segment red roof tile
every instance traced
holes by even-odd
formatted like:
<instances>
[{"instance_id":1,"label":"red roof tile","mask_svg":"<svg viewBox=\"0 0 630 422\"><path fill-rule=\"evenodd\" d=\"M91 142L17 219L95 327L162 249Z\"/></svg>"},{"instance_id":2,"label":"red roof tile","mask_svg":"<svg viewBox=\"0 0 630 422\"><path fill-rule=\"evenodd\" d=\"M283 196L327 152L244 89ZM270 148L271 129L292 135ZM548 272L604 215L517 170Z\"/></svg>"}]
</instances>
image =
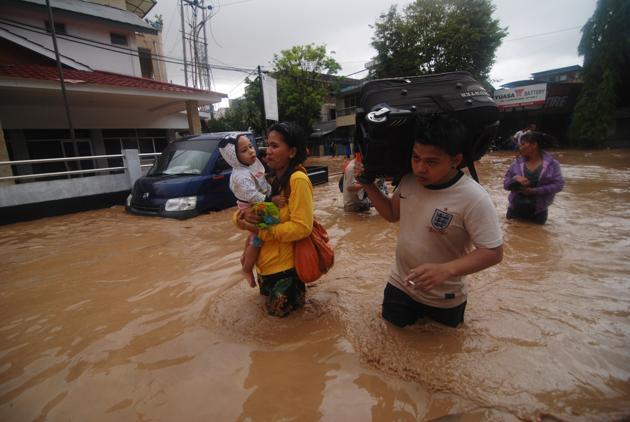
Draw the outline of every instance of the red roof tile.
<instances>
[{"instance_id":1,"label":"red roof tile","mask_svg":"<svg viewBox=\"0 0 630 422\"><path fill-rule=\"evenodd\" d=\"M84 84L103 85L159 91L174 92L196 94L212 94L224 96L226 94L221 94L211 91L204 90L152 80L153 79L135 77L103 71L88 71L69 69L63 69L65 83L71 84ZM17 78L59 81L59 75L57 67L41 65L19 64L12 64L8 65L0 65L0 76L5 76Z\"/></svg>"}]
</instances>

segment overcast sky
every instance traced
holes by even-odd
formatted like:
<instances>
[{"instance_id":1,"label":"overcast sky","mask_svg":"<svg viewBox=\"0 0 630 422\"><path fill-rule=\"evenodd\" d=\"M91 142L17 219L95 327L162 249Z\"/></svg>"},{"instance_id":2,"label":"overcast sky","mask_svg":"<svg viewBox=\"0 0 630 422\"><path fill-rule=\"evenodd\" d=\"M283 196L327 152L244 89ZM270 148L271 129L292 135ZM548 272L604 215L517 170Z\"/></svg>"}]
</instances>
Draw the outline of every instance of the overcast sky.
<instances>
[{"instance_id":1,"label":"overcast sky","mask_svg":"<svg viewBox=\"0 0 630 422\"><path fill-rule=\"evenodd\" d=\"M269 70L274 55L293 46L313 43L327 45L327 51L343 66L340 75L346 75L364 69L364 64L376 54L371 45L373 30L370 26L392 5L397 5L400 12L411 0L205 0L206 5L213 5L213 15L207 28L210 63L254 69L258 65ZM581 34L580 29L595 10L596 0L493 0L496 7L494 16L509 33L497 51L495 64L491 72L495 86L515 80L528 79L532 73L554 68L582 64L582 58L576 53ZM163 38L164 54L170 57L182 58L179 6L177 0L160 0L147 17L162 14L164 18ZM213 70L213 90L227 94L233 99L243 94L245 73ZM183 65L167 64L168 77L173 83L184 84ZM364 72L351 76L359 78L366 76Z\"/></svg>"}]
</instances>

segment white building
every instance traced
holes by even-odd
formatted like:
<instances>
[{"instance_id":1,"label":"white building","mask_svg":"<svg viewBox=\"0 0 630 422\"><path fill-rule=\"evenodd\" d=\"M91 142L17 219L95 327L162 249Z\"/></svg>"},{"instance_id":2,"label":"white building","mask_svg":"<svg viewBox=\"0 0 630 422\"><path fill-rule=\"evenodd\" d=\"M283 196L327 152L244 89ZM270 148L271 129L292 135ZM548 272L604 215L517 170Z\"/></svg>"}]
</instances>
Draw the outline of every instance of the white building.
<instances>
[{"instance_id":1,"label":"white building","mask_svg":"<svg viewBox=\"0 0 630 422\"><path fill-rule=\"evenodd\" d=\"M166 83L166 74L161 55L160 32L142 19L156 3L151 0L50 0L60 58L63 68L71 121L78 140L71 142L69 127L55 55L46 0L1 0L0 5L0 130L0 161L85 155L117 154L123 148L137 148L142 152L159 152L176 131L200 133L198 106L218 103L227 95ZM55 170L54 164L35 167L27 165L13 166L13 172L6 166L0 167L0 176Z\"/></svg>"}]
</instances>

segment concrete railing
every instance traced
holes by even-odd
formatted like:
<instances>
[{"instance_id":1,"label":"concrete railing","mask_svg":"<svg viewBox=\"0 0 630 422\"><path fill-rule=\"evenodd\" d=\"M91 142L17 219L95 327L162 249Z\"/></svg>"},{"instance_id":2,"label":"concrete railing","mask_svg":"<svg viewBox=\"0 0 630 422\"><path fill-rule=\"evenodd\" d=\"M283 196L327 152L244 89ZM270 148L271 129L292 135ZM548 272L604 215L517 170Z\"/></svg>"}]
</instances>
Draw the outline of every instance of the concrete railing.
<instances>
[{"instance_id":1,"label":"concrete railing","mask_svg":"<svg viewBox=\"0 0 630 422\"><path fill-rule=\"evenodd\" d=\"M137 149L125 149L118 155L85 156L32 160L8 161L0 162L0 166L12 166L16 165L66 161L91 160L114 158L123 158L123 167L108 167L60 172L32 174L0 177L0 208L95 195L126 191L131 189L135 181L143 174L142 167L148 167L152 164L141 164L141 157L159 156L159 153L139 154ZM33 178L79 175L117 171L124 170L121 174L103 174L84 177L77 177L59 180L37 181L27 183L9 184L12 180L19 180Z\"/></svg>"}]
</instances>

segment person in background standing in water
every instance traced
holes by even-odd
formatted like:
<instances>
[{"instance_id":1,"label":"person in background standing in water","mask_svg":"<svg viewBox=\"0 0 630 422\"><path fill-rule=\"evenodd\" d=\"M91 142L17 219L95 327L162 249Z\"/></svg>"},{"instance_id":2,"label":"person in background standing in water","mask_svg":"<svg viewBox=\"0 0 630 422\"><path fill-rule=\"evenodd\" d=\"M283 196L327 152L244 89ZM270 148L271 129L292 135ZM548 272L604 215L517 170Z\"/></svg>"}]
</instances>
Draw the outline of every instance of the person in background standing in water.
<instances>
[{"instance_id":1,"label":"person in background standing in water","mask_svg":"<svg viewBox=\"0 0 630 422\"><path fill-rule=\"evenodd\" d=\"M412 173L404 175L391 198L382 193L375 184L362 179L363 165L359 161L355 165L355 175L362 184L378 213L389 222L400 222L400 227L395 259L384 293L382 317L400 328L412 324L419 318L425 317L454 328L463 321L467 298L463 277L501 262L503 254L503 240L495 208L487 192L477 183L458 169L462 161L466 130L458 120L443 116L434 116L417 124L411 162Z\"/></svg>"},{"instance_id":2,"label":"person in background standing in water","mask_svg":"<svg viewBox=\"0 0 630 422\"><path fill-rule=\"evenodd\" d=\"M511 165L504 176L504 188L510 192L508 197L509 203L506 216L507 219L522 219L534 222L538 224L544 224L548 217L548 208L554 200L555 195L563 189L564 183L559 163L553 156L542 149L546 142L547 136L540 132L531 131L524 134L521 138L521 144L519 148L520 155Z\"/></svg>"},{"instance_id":3,"label":"person in background standing in water","mask_svg":"<svg viewBox=\"0 0 630 422\"><path fill-rule=\"evenodd\" d=\"M523 135L528 132L535 131L537 127L535 123L530 123L529 125L518 131L514 134L513 138L513 142L514 146L517 150L520 146L522 141L521 140Z\"/></svg>"},{"instance_id":4,"label":"person in background standing in water","mask_svg":"<svg viewBox=\"0 0 630 422\"><path fill-rule=\"evenodd\" d=\"M266 154L266 162L271 170L271 196L283 194L287 199L286 205L280 209L280 222L265 229L259 229L257 225L261 220L252 209L241 210L235 214L234 219L236 225L257 235L263 242L256 263L256 270L259 275L258 282L261 295L267 296L266 305L267 312L272 316L283 317L305 304L305 285L298 277L294 267L293 250L293 243L310 235L313 227L313 188L303 163L306 159L306 141L303 131L295 124L282 122L272 125L268 132Z\"/></svg>"},{"instance_id":5,"label":"person in background standing in water","mask_svg":"<svg viewBox=\"0 0 630 422\"><path fill-rule=\"evenodd\" d=\"M365 212L369 211L371 207L371 203L361 184L357 182L354 175L356 159L352 159L347 164L343 171L342 179L343 206L345 212Z\"/></svg>"}]
</instances>

